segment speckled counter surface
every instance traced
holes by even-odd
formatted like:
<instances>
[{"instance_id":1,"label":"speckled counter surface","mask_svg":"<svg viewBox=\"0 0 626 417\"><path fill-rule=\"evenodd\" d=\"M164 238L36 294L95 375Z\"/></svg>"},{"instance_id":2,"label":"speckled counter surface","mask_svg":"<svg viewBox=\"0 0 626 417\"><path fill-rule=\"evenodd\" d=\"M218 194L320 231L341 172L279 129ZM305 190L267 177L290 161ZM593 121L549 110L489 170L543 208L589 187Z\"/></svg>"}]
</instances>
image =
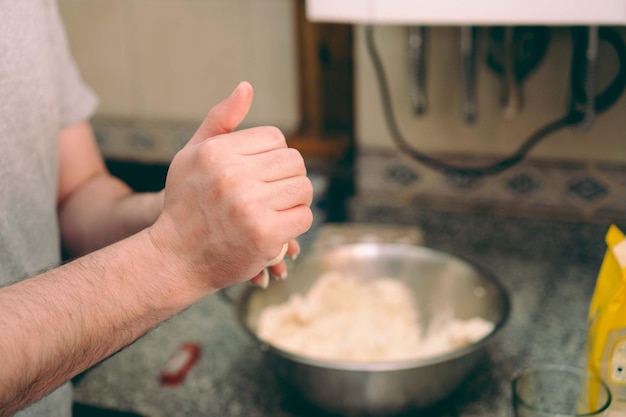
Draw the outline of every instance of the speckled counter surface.
<instances>
[{"instance_id":1,"label":"speckled counter surface","mask_svg":"<svg viewBox=\"0 0 626 417\"><path fill-rule=\"evenodd\" d=\"M492 342L475 372L440 406L420 413L413 411L408 415L459 416L510 416L510 380L515 373L528 365L548 363L580 365L583 361L587 310L605 249L604 236L609 224L560 222L479 215L457 214L364 206L353 210L353 221L417 225L423 230L425 244L477 263L499 277L511 296L512 310L509 320L502 332ZM212 295L157 328L131 346L93 368L76 381L75 400L100 406L133 411L147 417L199 416L256 417L325 416L280 385L270 369L265 367L261 351L239 326L231 306L220 297ZM163 388L158 383L158 371L176 348L183 342L194 342L203 346L202 356L181 387Z\"/></svg>"}]
</instances>

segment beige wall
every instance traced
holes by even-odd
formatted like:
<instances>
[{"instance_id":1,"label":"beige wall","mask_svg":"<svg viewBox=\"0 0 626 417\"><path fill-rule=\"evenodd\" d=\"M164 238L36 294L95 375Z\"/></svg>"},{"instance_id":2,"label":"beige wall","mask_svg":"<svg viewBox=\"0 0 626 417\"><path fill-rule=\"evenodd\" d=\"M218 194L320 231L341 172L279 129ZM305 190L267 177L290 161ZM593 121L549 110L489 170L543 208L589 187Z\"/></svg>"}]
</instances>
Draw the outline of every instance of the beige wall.
<instances>
[{"instance_id":1,"label":"beige wall","mask_svg":"<svg viewBox=\"0 0 626 417\"><path fill-rule=\"evenodd\" d=\"M524 105L521 115L516 120L504 120L500 106L500 81L484 65L484 44L482 44L481 67L478 77L479 91L479 107L478 122L471 126L464 125L461 117L460 82L457 28L431 28L429 43L429 59L427 69L427 83L430 109L427 116L421 119L413 115L409 99L406 45L404 28L387 26L377 28L376 39L390 82L395 113L402 131L414 147L428 152L465 153L493 156L509 155L528 136L545 123L563 114L567 97L566 89L569 78L570 40L568 31L563 28L553 30L551 45L544 62L538 70L530 76L524 87ZM626 94L614 108L602 115L589 131L584 133L568 130L550 137L536 147L531 156L552 158L601 160L626 162ZM357 141L361 146L390 149L394 147L383 119L378 89L370 59L365 50L362 27L357 27L356 72L356 110ZM613 56L602 48L600 77L603 81L613 76L614 67Z\"/></svg>"},{"instance_id":2,"label":"beige wall","mask_svg":"<svg viewBox=\"0 0 626 417\"><path fill-rule=\"evenodd\" d=\"M66 25L72 51L86 80L102 98L98 115L107 116L172 120L200 120L212 105L229 94L239 81L248 80L255 88L255 101L245 125L273 124L286 131L295 130L299 122L293 7L291 0L59 0L60 8Z\"/></svg>"},{"instance_id":3,"label":"beige wall","mask_svg":"<svg viewBox=\"0 0 626 417\"><path fill-rule=\"evenodd\" d=\"M202 117L211 106L229 93L240 80L249 80L255 87L255 102L245 125L274 124L288 132L296 129L299 122L293 2L287 0L59 0L73 53L85 78L101 97L100 116L194 121ZM482 64L479 73L479 121L471 126L464 125L460 115L460 84L457 28L431 28L429 43L428 79L429 113L421 119L413 115L409 101L406 45L404 27L377 27L376 38L390 81L395 113L404 134L415 147L428 152L465 153L484 155L507 155L540 126L563 113L567 96L566 89L569 78L570 41L567 29L553 29L552 43L544 63L524 84L524 105L521 115L515 120L505 120L499 107L500 80ZM588 132L567 130L548 138L534 149L530 156L555 158L604 160L626 162L626 98L622 98L615 107L601 116ZM356 26L356 114L357 141L361 146L390 149L394 147L383 119L377 87L371 63L365 51L362 28ZM613 57L603 49L601 68L602 79L613 75Z\"/></svg>"}]
</instances>

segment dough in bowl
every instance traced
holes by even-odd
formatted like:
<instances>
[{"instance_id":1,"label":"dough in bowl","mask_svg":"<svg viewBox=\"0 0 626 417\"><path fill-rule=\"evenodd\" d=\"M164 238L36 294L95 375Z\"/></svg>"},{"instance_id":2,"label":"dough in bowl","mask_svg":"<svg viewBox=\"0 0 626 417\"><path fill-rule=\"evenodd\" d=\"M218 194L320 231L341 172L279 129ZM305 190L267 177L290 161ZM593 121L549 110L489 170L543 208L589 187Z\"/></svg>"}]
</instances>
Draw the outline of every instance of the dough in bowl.
<instances>
[{"instance_id":1,"label":"dough in bowl","mask_svg":"<svg viewBox=\"0 0 626 417\"><path fill-rule=\"evenodd\" d=\"M266 307L261 311L257 325L257 334L263 340L281 349L304 356L328 360L369 362L411 359L439 355L481 339L494 329L493 323L478 317L467 320L461 320L451 317L443 319L425 333L421 327L415 300L409 288L401 281L385 277L372 280L364 280L357 277L329 271L320 277L306 295L295 294L285 303Z\"/></svg>"}]
</instances>

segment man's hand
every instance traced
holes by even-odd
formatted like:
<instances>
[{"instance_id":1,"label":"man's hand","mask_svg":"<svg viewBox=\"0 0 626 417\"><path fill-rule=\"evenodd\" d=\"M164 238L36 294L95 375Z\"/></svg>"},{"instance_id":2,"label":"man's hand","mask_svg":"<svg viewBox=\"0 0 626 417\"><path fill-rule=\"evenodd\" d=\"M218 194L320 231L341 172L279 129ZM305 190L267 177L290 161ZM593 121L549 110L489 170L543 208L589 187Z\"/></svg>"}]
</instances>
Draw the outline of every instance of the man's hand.
<instances>
[{"instance_id":1,"label":"man's hand","mask_svg":"<svg viewBox=\"0 0 626 417\"><path fill-rule=\"evenodd\" d=\"M177 262L191 290L203 294L260 276L268 262L279 254L284 243L289 242L288 255L294 256L299 249L295 238L308 230L312 222L311 202L313 192L302 157L297 150L288 148L284 136L277 128L267 126L234 131L247 114L252 102L252 87L247 83L241 83L231 95L211 110L202 124L189 142L173 159L166 182L163 213L149 230L154 245L166 256ZM283 262L271 268L276 275L282 275L286 270Z\"/></svg>"}]
</instances>

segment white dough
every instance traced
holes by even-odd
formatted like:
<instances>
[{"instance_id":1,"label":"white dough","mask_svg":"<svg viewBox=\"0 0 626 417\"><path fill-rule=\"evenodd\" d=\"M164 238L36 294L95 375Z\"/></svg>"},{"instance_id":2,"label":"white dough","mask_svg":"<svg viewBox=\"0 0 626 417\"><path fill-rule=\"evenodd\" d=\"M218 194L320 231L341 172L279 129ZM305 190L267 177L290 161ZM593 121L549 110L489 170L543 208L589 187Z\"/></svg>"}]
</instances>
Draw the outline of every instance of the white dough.
<instances>
[{"instance_id":1,"label":"white dough","mask_svg":"<svg viewBox=\"0 0 626 417\"><path fill-rule=\"evenodd\" d=\"M356 277L335 272L330 272L321 276L306 295L295 294L285 303L264 308L261 312L257 326L257 334L263 340L282 349L305 356L333 360L370 362L417 358L438 355L479 340L493 330L493 323L477 317L469 320L445 319L425 336L419 322L418 310L411 292L402 281L390 278L380 278L368 281Z\"/></svg>"},{"instance_id":2,"label":"white dough","mask_svg":"<svg viewBox=\"0 0 626 417\"><path fill-rule=\"evenodd\" d=\"M273 266L279 263L283 260L288 248L288 244L286 242L282 247L281 251L278 256L277 256L268 263L267 266Z\"/></svg>"}]
</instances>

